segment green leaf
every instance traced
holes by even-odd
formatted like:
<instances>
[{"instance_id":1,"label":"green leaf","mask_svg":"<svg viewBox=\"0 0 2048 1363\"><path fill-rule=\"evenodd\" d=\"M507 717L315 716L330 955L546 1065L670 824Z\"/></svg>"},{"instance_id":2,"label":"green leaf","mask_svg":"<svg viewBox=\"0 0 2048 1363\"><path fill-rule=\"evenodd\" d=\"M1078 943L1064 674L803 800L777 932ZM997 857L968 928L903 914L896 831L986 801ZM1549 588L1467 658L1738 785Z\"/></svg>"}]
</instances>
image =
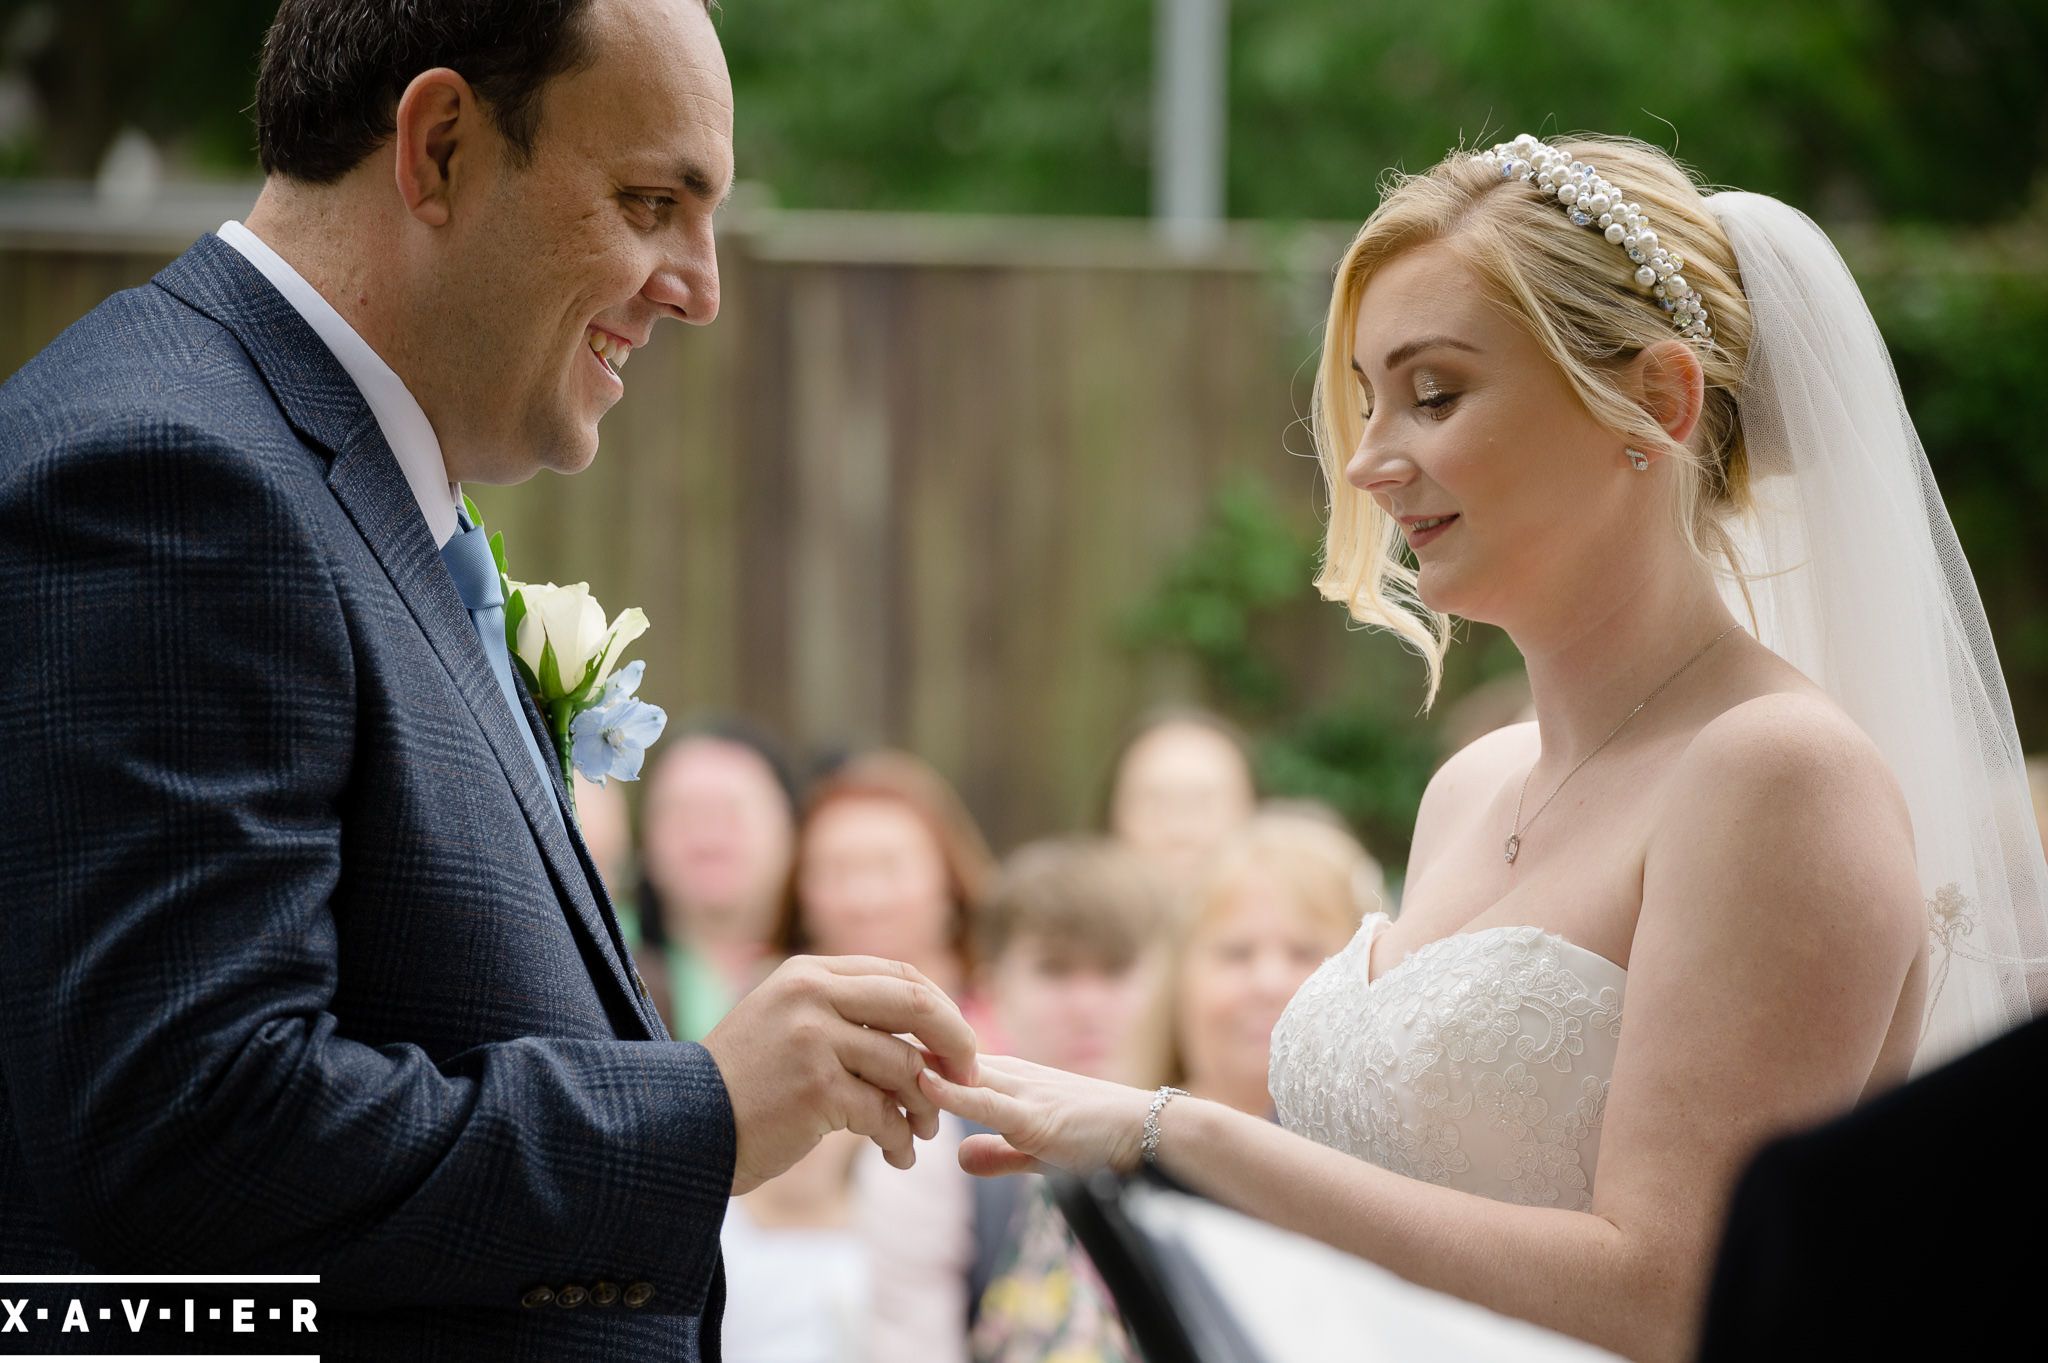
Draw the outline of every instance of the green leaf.
<instances>
[{"instance_id":1,"label":"green leaf","mask_svg":"<svg viewBox=\"0 0 2048 1363\"><path fill-rule=\"evenodd\" d=\"M509 577L503 543L503 532L494 532L489 537L489 543L493 558L501 578Z\"/></svg>"},{"instance_id":2,"label":"green leaf","mask_svg":"<svg viewBox=\"0 0 2048 1363\"><path fill-rule=\"evenodd\" d=\"M472 526L476 528L482 528L483 522L480 512L473 500L465 493L462 498L463 506Z\"/></svg>"},{"instance_id":3,"label":"green leaf","mask_svg":"<svg viewBox=\"0 0 2048 1363\"><path fill-rule=\"evenodd\" d=\"M508 649L517 657L517 629L527 611L527 606L523 594L507 592L506 596L505 613Z\"/></svg>"},{"instance_id":4,"label":"green leaf","mask_svg":"<svg viewBox=\"0 0 2048 1363\"><path fill-rule=\"evenodd\" d=\"M540 672L540 679L542 686L542 694L548 697L551 702L563 698L565 694L561 681L558 662L550 640L544 643Z\"/></svg>"},{"instance_id":5,"label":"green leaf","mask_svg":"<svg viewBox=\"0 0 2048 1363\"><path fill-rule=\"evenodd\" d=\"M600 649L589 661L576 689L569 693L569 699L577 705L579 709L586 706L596 688L596 678L606 650Z\"/></svg>"},{"instance_id":6,"label":"green leaf","mask_svg":"<svg viewBox=\"0 0 2048 1363\"><path fill-rule=\"evenodd\" d=\"M523 683L534 697L536 704L545 708L546 700L538 679L522 658L514 650L510 655L510 661L519 674Z\"/></svg>"},{"instance_id":7,"label":"green leaf","mask_svg":"<svg viewBox=\"0 0 2048 1363\"><path fill-rule=\"evenodd\" d=\"M507 592L505 610L507 652L522 681L539 705L545 708L546 697L534 672L520 655L517 644L518 628L528 610L523 594Z\"/></svg>"}]
</instances>

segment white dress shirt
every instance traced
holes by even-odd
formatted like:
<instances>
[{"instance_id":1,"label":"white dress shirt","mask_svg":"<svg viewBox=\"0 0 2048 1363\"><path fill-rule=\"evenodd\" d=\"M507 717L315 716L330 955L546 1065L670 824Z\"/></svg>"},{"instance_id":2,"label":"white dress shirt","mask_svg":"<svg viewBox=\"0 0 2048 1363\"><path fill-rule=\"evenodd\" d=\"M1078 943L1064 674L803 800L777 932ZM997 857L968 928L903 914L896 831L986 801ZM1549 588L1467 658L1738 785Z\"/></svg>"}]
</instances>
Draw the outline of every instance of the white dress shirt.
<instances>
[{"instance_id":1,"label":"white dress shirt","mask_svg":"<svg viewBox=\"0 0 2048 1363\"><path fill-rule=\"evenodd\" d=\"M353 380L371 410L408 483L438 549L456 533L460 486L449 481L441 446L427 416L400 378L328 301L287 262L239 221L231 220L223 224L216 235L244 256L299 312Z\"/></svg>"}]
</instances>

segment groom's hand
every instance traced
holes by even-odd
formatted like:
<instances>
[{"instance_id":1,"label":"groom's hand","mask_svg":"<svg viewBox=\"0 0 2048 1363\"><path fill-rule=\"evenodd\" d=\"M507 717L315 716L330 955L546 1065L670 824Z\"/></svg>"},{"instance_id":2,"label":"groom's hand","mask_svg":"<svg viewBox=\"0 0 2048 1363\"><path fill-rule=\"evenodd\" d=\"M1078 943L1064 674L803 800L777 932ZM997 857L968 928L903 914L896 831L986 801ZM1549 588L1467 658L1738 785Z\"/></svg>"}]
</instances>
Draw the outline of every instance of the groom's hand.
<instances>
[{"instance_id":1,"label":"groom's hand","mask_svg":"<svg viewBox=\"0 0 2048 1363\"><path fill-rule=\"evenodd\" d=\"M789 1168L832 1130L849 1129L874 1140L894 1167L907 1168L914 1162L913 1135L928 1139L937 1133L938 1108L919 1086L918 1075L930 1064L963 1083L975 1081L975 1037L951 999L913 966L868 956L792 957L740 1001L704 1040L726 1084L738 1133L733 1195L742 1194Z\"/></svg>"}]
</instances>

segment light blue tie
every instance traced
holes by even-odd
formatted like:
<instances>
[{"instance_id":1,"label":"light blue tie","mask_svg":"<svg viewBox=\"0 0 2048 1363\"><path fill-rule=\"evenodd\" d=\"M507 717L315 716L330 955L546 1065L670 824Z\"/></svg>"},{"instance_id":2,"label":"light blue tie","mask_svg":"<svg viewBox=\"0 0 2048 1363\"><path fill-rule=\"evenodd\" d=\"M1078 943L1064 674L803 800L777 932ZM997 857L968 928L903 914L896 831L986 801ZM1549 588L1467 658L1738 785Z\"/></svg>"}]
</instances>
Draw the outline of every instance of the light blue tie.
<instances>
[{"instance_id":1,"label":"light blue tie","mask_svg":"<svg viewBox=\"0 0 2048 1363\"><path fill-rule=\"evenodd\" d=\"M472 620L517 729L521 733L558 821L562 818L559 801L554 795L556 778L525 714L506 644L503 591L500 576L484 529L467 525L467 517L458 512L458 529L440 552Z\"/></svg>"}]
</instances>

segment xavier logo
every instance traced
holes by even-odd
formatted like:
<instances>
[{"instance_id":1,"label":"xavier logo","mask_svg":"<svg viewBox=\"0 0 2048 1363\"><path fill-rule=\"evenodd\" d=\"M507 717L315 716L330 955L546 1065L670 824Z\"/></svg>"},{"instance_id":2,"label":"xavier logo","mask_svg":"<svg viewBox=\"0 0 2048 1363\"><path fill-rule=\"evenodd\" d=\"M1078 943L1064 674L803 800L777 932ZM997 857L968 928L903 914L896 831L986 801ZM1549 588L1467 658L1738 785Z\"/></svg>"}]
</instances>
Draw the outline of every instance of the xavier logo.
<instances>
[{"instance_id":1,"label":"xavier logo","mask_svg":"<svg viewBox=\"0 0 2048 1363\"><path fill-rule=\"evenodd\" d=\"M125 1322L129 1333L139 1332L154 1314L158 1323L180 1320L187 1334L202 1328L202 1322L223 1322L232 1333L254 1333L268 1323L296 1333L318 1333L316 1304L312 1299L292 1298L289 1308L274 1306L260 1309L254 1299L235 1299L227 1306L202 1306L189 1297L174 1305L154 1303L151 1298L121 1298L119 1321L111 1307L97 1308L97 1323L84 1304L75 1297L53 1322L51 1307L39 1307L30 1313L29 1298L0 1298L0 1334L60 1333L93 1333L96 1323L113 1331Z\"/></svg>"}]
</instances>

